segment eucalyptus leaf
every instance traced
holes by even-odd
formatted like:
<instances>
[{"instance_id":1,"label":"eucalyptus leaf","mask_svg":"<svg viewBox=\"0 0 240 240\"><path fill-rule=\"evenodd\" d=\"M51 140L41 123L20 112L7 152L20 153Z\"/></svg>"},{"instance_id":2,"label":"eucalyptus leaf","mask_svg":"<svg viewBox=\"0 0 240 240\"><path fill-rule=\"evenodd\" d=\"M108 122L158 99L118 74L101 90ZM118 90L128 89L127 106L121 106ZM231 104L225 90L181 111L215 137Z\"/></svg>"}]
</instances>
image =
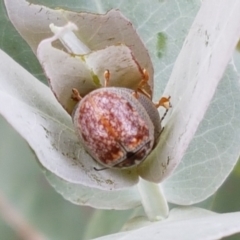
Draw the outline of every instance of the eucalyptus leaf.
<instances>
[{"instance_id":1,"label":"eucalyptus leaf","mask_svg":"<svg viewBox=\"0 0 240 240\"><path fill-rule=\"evenodd\" d=\"M203 209L193 208L182 208L178 209L173 209L170 213L169 219L164 221L158 222L141 228L137 230L128 231L102 237L98 238L95 238L95 240L108 240L112 239L121 240L126 240L135 239L142 240L149 239L156 240L160 239L169 240L175 239L194 240L211 240L220 239L227 236L240 232L240 223L239 225L240 212L232 213L220 214L216 214L209 211Z\"/></svg>"},{"instance_id":2,"label":"eucalyptus leaf","mask_svg":"<svg viewBox=\"0 0 240 240\"><path fill-rule=\"evenodd\" d=\"M44 171L45 175L47 179L57 192L61 194L64 198L73 203L79 205L83 205L90 206L96 208L121 210L130 209L141 205L141 201L139 193L136 187L131 187L123 190L111 191L104 191L96 188L83 186L83 185L71 183L62 179L48 171Z\"/></svg>"},{"instance_id":3,"label":"eucalyptus leaf","mask_svg":"<svg viewBox=\"0 0 240 240\"><path fill-rule=\"evenodd\" d=\"M163 220L162 224L163 223L171 221L181 221L198 217L204 217L208 215L215 215L218 213L211 212L211 211L200 208L194 207L180 207L178 208L174 208L171 210L169 215L167 219ZM123 227L122 231L127 231L136 229L151 225L154 224L148 220L146 217L141 216L137 216L127 221Z\"/></svg>"},{"instance_id":4,"label":"eucalyptus leaf","mask_svg":"<svg viewBox=\"0 0 240 240\"><path fill-rule=\"evenodd\" d=\"M240 99L239 74L234 71L232 66L230 65L225 73L224 77L218 87L212 103L199 127L194 139L191 143L188 150L179 166L168 180L163 182L163 187L167 196L169 201L184 205L187 204L192 204L205 199L214 193L221 185L236 164L239 157L240 145L240 124L239 120L240 114Z\"/></svg>"},{"instance_id":5,"label":"eucalyptus leaf","mask_svg":"<svg viewBox=\"0 0 240 240\"><path fill-rule=\"evenodd\" d=\"M71 115L72 112L77 102L71 99L72 89L74 88L78 90L81 96L85 96L89 92L95 89L99 86L99 83L93 81L91 72L86 65L85 62L78 58L76 58L71 55L52 46L50 41L45 41L40 44L38 50L38 58L48 78L50 87L59 102L67 112ZM61 65L61 68L58 66Z\"/></svg>"},{"instance_id":6,"label":"eucalyptus leaf","mask_svg":"<svg viewBox=\"0 0 240 240\"><path fill-rule=\"evenodd\" d=\"M74 23L79 27L78 36L87 47L91 50L98 50L116 44L123 43L129 46L132 50L136 59L138 59L141 67L148 69L150 80L152 83L153 73L153 69L150 57L145 47L132 25L119 11L115 10L109 11L108 13L101 15L97 14L81 13L73 12L62 9L51 9L41 5L31 4L24 0L16 2L12 0L5 0L6 5L9 17L16 28L31 47L35 53L40 42L40 41L52 35L49 26L50 24L54 24L58 26L64 25L70 21ZM37 29L37 34L33 34Z\"/></svg>"},{"instance_id":7,"label":"eucalyptus leaf","mask_svg":"<svg viewBox=\"0 0 240 240\"><path fill-rule=\"evenodd\" d=\"M119 86L134 89L136 89L143 78L143 72L139 67L139 63L134 58L131 49L124 45L113 45L97 51L94 51L88 54L74 56L53 47L51 38L44 40L39 44L37 54L39 60L49 80L50 86L54 94L60 103L67 111L71 115L74 108L77 103L71 97L73 88L78 90L81 97L83 97L93 90L106 85L105 84L104 72L108 69L110 76L108 86ZM149 94L151 97L152 91L149 87Z\"/></svg>"},{"instance_id":8,"label":"eucalyptus leaf","mask_svg":"<svg viewBox=\"0 0 240 240\"><path fill-rule=\"evenodd\" d=\"M85 151L80 144L75 134L71 120L69 116L61 107L56 100L50 89L41 83L4 53L0 50L0 58L2 61L0 68L0 102L5 103L1 105L0 112L15 129L24 137L35 152L42 165L53 173L70 182L81 184L102 189L109 190L127 187L136 184L138 177L134 172L129 171L102 171L100 172L94 171L93 167L99 168L99 166Z\"/></svg>"},{"instance_id":9,"label":"eucalyptus leaf","mask_svg":"<svg viewBox=\"0 0 240 240\"><path fill-rule=\"evenodd\" d=\"M0 44L0 48L2 49L16 61L40 80L47 82L43 72L39 62L34 54L24 39L22 38L9 20L4 2L5 1L0 1L0 28L1 30L0 35L1 39Z\"/></svg>"},{"instance_id":10,"label":"eucalyptus leaf","mask_svg":"<svg viewBox=\"0 0 240 240\"><path fill-rule=\"evenodd\" d=\"M173 108L172 112L166 119L166 125L158 143L151 156L140 167L140 175L144 178L151 181L159 182L171 174L181 160L184 154L208 108L216 90L217 86L221 79L240 37L240 16L238 10L240 7L240 2L236 0L227 1L210 0L212 1L204 1L187 36L182 49L178 57L168 83L164 92L165 95L170 95ZM238 156L240 152L240 145L238 151ZM154 159L162 159L158 162ZM226 145L229 146L226 141Z\"/></svg>"}]
</instances>

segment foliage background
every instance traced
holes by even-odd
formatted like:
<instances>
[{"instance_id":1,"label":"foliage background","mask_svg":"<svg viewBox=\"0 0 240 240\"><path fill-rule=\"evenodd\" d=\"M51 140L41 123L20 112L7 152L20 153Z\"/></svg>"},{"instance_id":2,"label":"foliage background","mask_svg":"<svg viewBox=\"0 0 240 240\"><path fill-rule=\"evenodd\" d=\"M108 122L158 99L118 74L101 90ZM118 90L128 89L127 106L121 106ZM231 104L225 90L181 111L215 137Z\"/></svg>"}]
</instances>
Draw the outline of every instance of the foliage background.
<instances>
[{"instance_id":1,"label":"foliage background","mask_svg":"<svg viewBox=\"0 0 240 240\"><path fill-rule=\"evenodd\" d=\"M55 192L45 179L41 171L41 167L37 162L33 153L25 142L8 124L3 118L0 118L0 197L3 196L8 199L9 203L32 225L51 239L67 239L72 240L83 239L87 239L115 232L120 230L125 221L142 209L124 211L111 211L95 210L88 207L76 206L68 202ZM3 0L0 0L0 47L20 63L29 71L42 81L47 82L35 57L28 46L20 37L7 18ZM229 212L240 211L240 193L239 189L240 173L240 162L234 170L227 180L215 194L216 195L197 205L213 211L224 213ZM0 238L6 240L16 240L20 238L4 220L0 215ZM60 5L64 6L64 1L58 1ZM234 236L230 239L239 239L239 236ZM69 5L74 6L74 1L71 1ZM88 9L87 2L85 8Z\"/></svg>"}]
</instances>

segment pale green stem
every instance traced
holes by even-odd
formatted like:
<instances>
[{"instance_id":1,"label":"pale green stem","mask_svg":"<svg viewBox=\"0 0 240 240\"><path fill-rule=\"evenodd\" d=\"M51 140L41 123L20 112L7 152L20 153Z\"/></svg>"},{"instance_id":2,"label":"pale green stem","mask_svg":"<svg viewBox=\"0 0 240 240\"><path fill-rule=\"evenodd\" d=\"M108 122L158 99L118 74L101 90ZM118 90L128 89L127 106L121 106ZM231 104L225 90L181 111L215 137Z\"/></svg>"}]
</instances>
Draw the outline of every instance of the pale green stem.
<instances>
[{"instance_id":1,"label":"pale green stem","mask_svg":"<svg viewBox=\"0 0 240 240\"><path fill-rule=\"evenodd\" d=\"M91 52L91 50L82 42L80 40L75 34L74 31L77 31L78 29L76 25L74 23L70 22L68 24L62 27L55 26L54 24L50 24L49 26L51 30L55 35L55 38L60 40L61 42L68 51L69 52L74 54L77 55L87 54Z\"/></svg>"},{"instance_id":2,"label":"pale green stem","mask_svg":"<svg viewBox=\"0 0 240 240\"><path fill-rule=\"evenodd\" d=\"M160 184L156 184L151 182L146 181L140 178L140 180L138 184L138 189L141 196L142 204L144 209L147 216L150 221L158 221L164 219L168 216L169 211L168 204L165 197L161 187Z\"/></svg>"}]
</instances>

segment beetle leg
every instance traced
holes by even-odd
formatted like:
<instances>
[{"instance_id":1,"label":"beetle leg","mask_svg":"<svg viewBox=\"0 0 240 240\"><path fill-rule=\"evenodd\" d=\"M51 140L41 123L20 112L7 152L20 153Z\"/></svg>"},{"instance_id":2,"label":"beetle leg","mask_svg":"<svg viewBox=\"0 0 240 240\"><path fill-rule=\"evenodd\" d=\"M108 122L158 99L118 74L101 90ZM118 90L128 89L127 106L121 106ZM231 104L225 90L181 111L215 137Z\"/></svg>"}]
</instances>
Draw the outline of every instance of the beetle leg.
<instances>
[{"instance_id":1,"label":"beetle leg","mask_svg":"<svg viewBox=\"0 0 240 240\"><path fill-rule=\"evenodd\" d=\"M171 108L172 106L170 100L171 96L167 97L162 97L157 104L156 102L155 104L156 108L160 107L161 106L167 109Z\"/></svg>"},{"instance_id":2,"label":"beetle leg","mask_svg":"<svg viewBox=\"0 0 240 240\"><path fill-rule=\"evenodd\" d=\"M79 92L76 88L73 88L72 91L72 95L71 96L72 100L79 102L82 98Z\"/></svg>"},{"instance_id":3,"label":"beetle leg","mask_svg":"<svg viewBox=\"0 0 240 240\"><path fill-rule=\"evenodd\" d=\"M148 71L146 69L142 69L143 74L143 78L140 82L138 86L138 89L142 89L144 85L148 83L149 77Z\"/></svg>"},{"instance_id":4,"label":"beetle leg","mask_svg":"<svg viewBox=\"0 0 240 240\"><path fill-rule=\"evenodd\" d=\"M94 167L93 169L96 171L100 171L108 169L111 169L108 167L98 168Z\"/></svg>"},{"instance_id":5,"label":"beetle leg","mask_svg":"<svg viewBox=\"0 0 240 240\"><path fill-rule=\"evenodd\" d=\"M139 96L138 91L136 90L131 94L137 99L139 98Z\"/></svg>"},{"instance_id":6,"label":"beetle leg","mask_svg":"<svg viewBox=\"0 0 240 240\"><path fill-rule=\"evenodd\" d=\"M144 90L144 86L148 83L149 77L148 71L146 69L142 69L143 74L143 78L138 85L137 88L133 94L134 97L137 98L140 96L138 94L139 92L143 94L150 99L151 99L151 96Z\"/></svg>"},{"instance_id":7,"label":"beetle leg","mask_svg":"<svg viewBox=\"0 0 240 240\"><path fill-rule=\"evenodd\" d=\"M107 68L107 70L105 70L104 74L105 84L104 82L104 87L108 87L109 85L110 76L110 72Z\"/></svg>"},{"instance_id":8,"label":"beetle leg","mask_svg":"<svg viewBox=\"0 0 240 240\"><path fill-rule=\"evenodd\" d=\"M160 106L165 108L166 110L164 114L161 119L161 121L164 119L167 114L167 113L172 106L170 100L171 96L167 97L162 97L159 101L159 102L155 104L156 108L160 107Z\"/></svg>"}]
</instances>

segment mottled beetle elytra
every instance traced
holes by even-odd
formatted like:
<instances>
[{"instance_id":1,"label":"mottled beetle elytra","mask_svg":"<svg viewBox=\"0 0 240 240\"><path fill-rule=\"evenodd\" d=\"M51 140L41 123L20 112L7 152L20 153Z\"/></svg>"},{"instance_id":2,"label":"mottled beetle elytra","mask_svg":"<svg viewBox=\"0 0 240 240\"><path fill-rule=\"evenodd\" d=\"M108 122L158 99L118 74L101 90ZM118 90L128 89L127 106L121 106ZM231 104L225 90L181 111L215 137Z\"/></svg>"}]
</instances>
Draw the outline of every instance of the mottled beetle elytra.
<instances>
[{"instance_id":1,"label":"mottled beetle elytra","mask_svg":"<svg viewBox=\"0 0 240 240\"><path fill-rule=\"evenodd\" d=\"M73 121L75 128L80 140L87 151L94 159L105 167L97 170L103 170L109 168L114 168L119 169L132 167L141 163L149 154L155 145L158 138L161 132L161 120L157 109L160 105L166 108L165 116L170 106L170 97L166 98L161 98L157 104L153 103L147 93L144 92L143 87L148 81L148 74L146 70L143 70L145 76L136 90L118 87L108 87L110 79L110 73L107 69L104 73L105 82L105 86L91 92L82 98L76 89L72 89L72 98L78 103L73 114Z\"/></svg>"}]
</instances>

